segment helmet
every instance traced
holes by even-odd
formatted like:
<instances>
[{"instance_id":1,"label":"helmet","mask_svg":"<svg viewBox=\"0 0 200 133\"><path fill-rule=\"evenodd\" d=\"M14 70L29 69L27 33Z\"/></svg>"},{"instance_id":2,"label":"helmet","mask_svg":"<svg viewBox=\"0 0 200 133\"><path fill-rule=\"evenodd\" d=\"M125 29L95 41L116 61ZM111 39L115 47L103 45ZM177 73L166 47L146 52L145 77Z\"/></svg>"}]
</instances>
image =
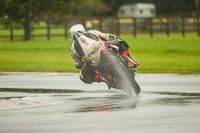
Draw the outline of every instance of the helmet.
<instances>
[{"instance_id":1,"label":"helmet","mask_svg":"<svg viewBox=\"0 0 200 133\"><path fill-rule=\"evenodd\" d=\"M73 37L77 31L84 32L85 32L85 29L82 24L76 24L72 26L69 31L70 33L70 37L72 41L73 39Z\"/></svg>"}]
</instances>

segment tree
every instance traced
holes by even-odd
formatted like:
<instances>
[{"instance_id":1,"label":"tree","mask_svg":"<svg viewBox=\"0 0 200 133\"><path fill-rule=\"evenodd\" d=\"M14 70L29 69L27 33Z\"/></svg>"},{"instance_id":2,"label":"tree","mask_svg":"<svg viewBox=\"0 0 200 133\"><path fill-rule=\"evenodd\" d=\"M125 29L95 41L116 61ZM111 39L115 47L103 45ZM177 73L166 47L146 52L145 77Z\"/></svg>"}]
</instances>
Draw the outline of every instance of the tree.
<instances>
[{"instance_id":1,"label":"tree","mask_svg":"<svg viewBox=\"0 0 200 133\"><path fill-rule=\"evenodd\" d=\"M5 23L10 25L13 23L22 25L24 29L24 40L30 40L31 38L31 23L41 21L45 21L49 24L50 23L66 23L66 21L74 15L79 17L92 16L90 15L96 16L106 12L110 9L100 0L47 0L1 0L0 3L0 17L5 18L4 21Z\"/></svg>"},{"instance_id":2,"label":"tree","mask_svg":"<svg viewBox=\"0 0 200 133\"><path fill-rule=\"evenodd\" d=\"M117 12L120 6L126 4L143 3L154 3L156 5L157 15L160 16L167 15L182 14L189 13L195 10L195 1L197 0L123 0L102 0L105 4L111 8L110 12L107 12L106 15L111 16L116 16L117 14Z\"/></svg>"},{"instance_id":3,"label":"tree","mask_svg":"<svg viewBox=\"0 0 200 133\"><path fill-rule=\"evenodd\" d=\"M153 0L153 1L156 5L157 10L157 14L160 16L167 15L185 14L189 13L195 10L195 0L164 0L166 1Z\"/></svg>"},{"instance_id":4,"label":"tree","mask_svg":"<svg viewBox=\"0 0 200 133\"><path fill-rule=\"evenodd\" d=\"M69 4L71 0L50 0L52 1L46 0L6 0L5 3L6 7L5 8L5 14L3 15L7 16L7 18L13 22L23 25L24 29L24 40L30 40L31 38L30 31L31 33L31 24L34 22L38 21L42 18L47 17L48 20L50 15L48 14L64 13L68 13Z\"/></svg>"},{"instance_id":5,"label":"tree","mask_svg":"<svg viewBox=\"0 0 200 133\"><path fill-rule=\"evenodd\" d=\"M136 0L102 0L103 4L104 3L111 8L109 12L104 13L104 15L111 16L116 16L117 14L117 12L119 8L121 5L135 3Z\"/></svg>"},{"instance_id":6,"label":"tree","mask_svg":"<svg viewBox=\"0 0 200 133\"><path fill-rule=\"evenodd\" d=\"M0 3L0 17L2 17L5 9L5 0L1 0Z\"/></svg>"},{"instance_id":7,"label":"tree","mask_svg":"<svg viewBox=\"0 0 200 133\"><path fill-rule=\"evenodd\" d=\"M72 9L73 15L80 16L84 16L82 17L89 16L100 16L105 13L109 11L110 11L110 7L104 3L103 4L102 0L79 0L79 1L78 5L77 3L73 4L73 8Z\"/></svg>"},{"instance_id":8,"label":"tree","mask_svg":"<svg viewBox=\"0 0 200 133\"><path fill-rule=\"evenodd\" d=\"M33 8L32 4L33 5L34 5L38 4L36 2L38 1L30 0L19 0L21 1L15 0L7 0L6 3L6 11L5 11L8 18L10 20L13 22L22 24L24 28L24 40L30 40L30 27L31 23L36 15L36 14L40 13L39 12L38 8Z\"/></svg>"}]
</instances>

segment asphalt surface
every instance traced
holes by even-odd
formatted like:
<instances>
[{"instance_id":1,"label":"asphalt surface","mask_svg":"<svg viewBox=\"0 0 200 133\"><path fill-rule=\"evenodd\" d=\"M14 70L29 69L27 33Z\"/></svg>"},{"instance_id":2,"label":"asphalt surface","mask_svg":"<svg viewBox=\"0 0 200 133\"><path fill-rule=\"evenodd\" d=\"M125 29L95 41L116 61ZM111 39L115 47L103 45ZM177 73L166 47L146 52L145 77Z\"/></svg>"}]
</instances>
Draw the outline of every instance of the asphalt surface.
<instances>
[{"instance_id":1,"label":"asphalt surface","mask_svg":"<svg viewBox=\"0 0 200 133\"><path fill-rule=\"evenodd\" d=\"M141 87L142 90L138 97L132 96L133 97L127 96L123 91L112 89L109 91L104 83L95 83L91 85L85 84L80 81L78 74L68 73L0 73L0 133L33 133L37 132L46 133L62 132L83 133L134 133L170 133L199 133L200 129L200 75L187 75L165 74L137 74L136 79ZM67 90L66 92L62 90Z\"/></svg>"}]
</instances>

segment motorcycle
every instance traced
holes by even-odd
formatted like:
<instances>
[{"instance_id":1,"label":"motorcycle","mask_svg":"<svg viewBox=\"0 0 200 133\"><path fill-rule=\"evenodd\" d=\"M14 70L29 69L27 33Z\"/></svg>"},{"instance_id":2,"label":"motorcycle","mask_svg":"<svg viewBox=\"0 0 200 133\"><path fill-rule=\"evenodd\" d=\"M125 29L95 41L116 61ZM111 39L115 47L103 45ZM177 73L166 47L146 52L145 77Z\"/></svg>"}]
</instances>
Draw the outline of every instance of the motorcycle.
<instances>
[{"instance_id":1,"label":"motorcycle","mask_svg":"<svg viewBox=\"0 0 200 133\"><path fill-rule=\"evenodd\" d=\"M112 88L118 89L122 90L131 95L137 95L139 94L141 89L135 79L135 72L134 68L128 66L127 64L127 60L125 59L120 55L119 56L118 50L115 46L109 45L105 45L101 48L100 57L100 64L97 70L97 73L101 73L103 76L104 77L107 75L110 75L111 79L109 83L105 78L104 78L101 79L107 84L109 89Z\"/></svg>"}]
</instances>

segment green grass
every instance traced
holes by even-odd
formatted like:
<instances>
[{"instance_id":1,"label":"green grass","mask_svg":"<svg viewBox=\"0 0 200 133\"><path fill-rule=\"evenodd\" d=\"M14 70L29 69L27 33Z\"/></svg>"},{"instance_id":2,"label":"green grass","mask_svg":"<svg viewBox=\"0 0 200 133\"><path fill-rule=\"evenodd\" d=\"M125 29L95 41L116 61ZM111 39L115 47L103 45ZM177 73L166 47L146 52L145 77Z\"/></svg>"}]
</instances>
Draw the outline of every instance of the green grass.
<instances>
[{"instance_id":1,"label":"green grass","mask_svg":"<svg viewBox=\"0 0 200 133\"><path fill-rule=\"evenodd\" d=\"M47 29L42 29L36 28L38 29L34 29L32 32L33 35L46 35L47 33ZM64 36L64 28L53 28L50 30L50 34L63 34ZM23 36L24 34L24 30L22 29L14 29L13 32L14 37L16 36L14 35L19 35ZM3 35L10 36L10 30L8 29L3 29L5 30L0 30L0 35Z\"/></svg>"},{"instance_id":2,"label":"green grass","mask_svg":"<svg viewBox=\"0 0 200 133\"><path fill-rule=\"evenodd\" d=\"M0 44L0 71L12 71L35 72L33 71L40 72L78 72L73 65L73 61L70 55L69 48L70 44L70 40L66 41L63 38L62 40L58 40L46 41L47 40L33 41L28 42L26 41L16 41L12 42L6 41L1 41Z\"/></svg>"},{"instance_id":3,"label":"green grass","mask_svg":"<svg viewBox=\"0 0 200 133\"><path fill-rule=\"evenodd\" d=\"M138 72L149 73L200 73L200 38L195 34L187 34L185 38L182 37L181 34L173 34L169 37L167 37L163 34L157 34L152 38L148 37L150 36L144 35L139 35L136 39L132 39L131 36L127 36L121 37L128 41L131 46L130 50L134 57L136 61L140 62L140 67L138 68Z\"/></svg>"},{"instance_id":4,"label":"green grass","mask_svg":"<svg viewBox=\"0 0 200 133\"><path fill-rule=\"evenodd\" d=\"M141 64L137 69L137 73L171 73L192 74L196 73L200 74L200 38L195 34L191 33L186 35L185 39L179 34L173 34L169 37L163 34L156 34L152 39L146 34L139 34L136 39L131 36L133 35L125 35L119 36L128 42L130 46L130 50L134 59ZM50 41L46 41L46 39L37 39L37 38L33 41L12 41L14 42L0 40L0 71L11 71L34 72L80 72L74 66L74 62L70 55L69 48L71 44L71 40L65 40L62 38L54 38Z\"/></svg>"},{"instance_id":5,"label":"green grass","mask_svg":"<svg viewBox=\"0 0 200 133\"><path fill-rule=\"evenodd\" d=\"M32 33L35 35L39 34L39 35L43 34L41 35L46 35L47 34L47 30L45 29L35 29ZM54 29L52 29L50 30L50 34L63 34L64 36L64 29L58 28Z\"/></svg>"}]
</instances>

